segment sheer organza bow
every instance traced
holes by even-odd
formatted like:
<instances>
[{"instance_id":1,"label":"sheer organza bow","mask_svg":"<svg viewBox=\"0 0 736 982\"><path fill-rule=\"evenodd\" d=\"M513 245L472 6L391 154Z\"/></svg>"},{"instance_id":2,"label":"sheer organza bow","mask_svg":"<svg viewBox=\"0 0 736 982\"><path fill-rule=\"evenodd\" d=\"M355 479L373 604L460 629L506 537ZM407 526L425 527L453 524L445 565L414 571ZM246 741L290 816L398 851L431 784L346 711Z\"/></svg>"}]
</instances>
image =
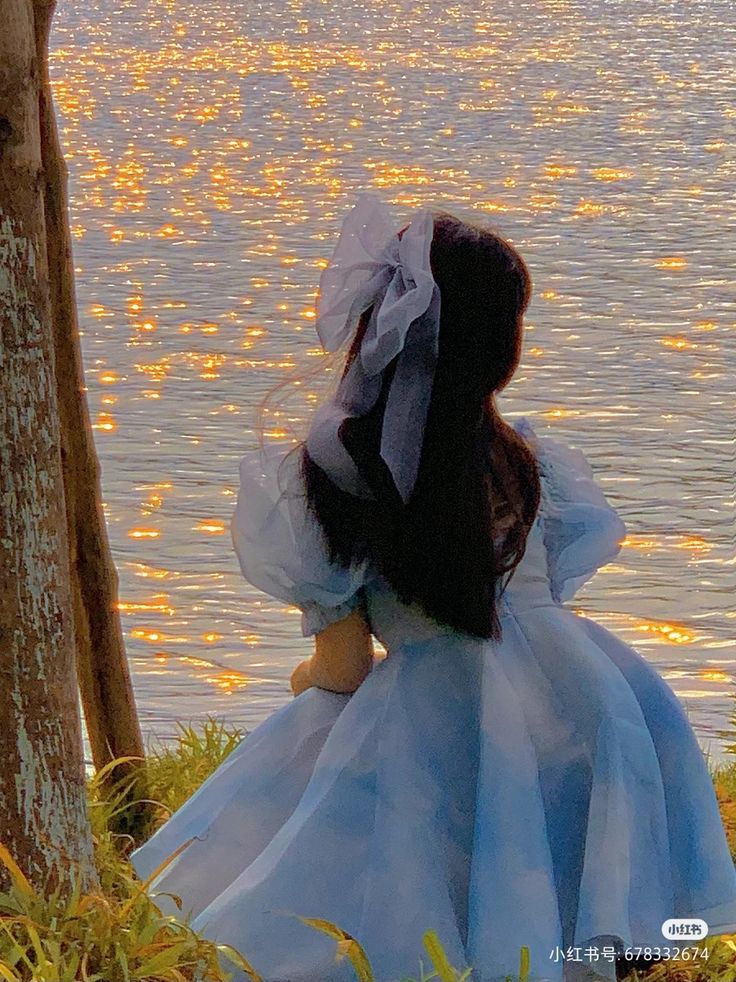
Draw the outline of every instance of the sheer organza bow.
<instances>
[{"instance_id":1,"label":"sheer organza bow","mask_svg":"<svg viewBox=\"0 0 736 982\"><path fill-rule=\"evenodd\" d=\"M399 237L389 211L375 194L363 193L345 220L333 256L319 280L316 329L325 350L336 351L353 335L363 312L373 307L358 354L352 362L333 399L323 405L315 415L306 443L311 458L344 490L359 497L372 497L371 491L339 438L339 426L346 418L363 416L373 408L381 392L384 369L399 355L385 406L380 451L403 501L408 501L415 485L437 356L441 296L430 267L430 250L434 227L432 210L424 208Z\"/></svg>"}]
</instances>

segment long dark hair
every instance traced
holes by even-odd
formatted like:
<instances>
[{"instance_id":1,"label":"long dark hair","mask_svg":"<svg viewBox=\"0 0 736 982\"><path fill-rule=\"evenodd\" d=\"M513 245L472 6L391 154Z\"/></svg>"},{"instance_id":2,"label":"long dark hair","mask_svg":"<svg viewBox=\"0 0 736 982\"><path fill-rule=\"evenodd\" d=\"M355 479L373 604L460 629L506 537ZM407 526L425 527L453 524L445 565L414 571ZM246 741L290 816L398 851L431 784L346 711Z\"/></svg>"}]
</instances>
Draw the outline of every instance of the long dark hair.
<instances>
[{"instance_id":1,"label":"long dark hair","mask_svg":"<svg viewBox=\"0 0 736 982\"><path fill-rule=\"evenodd\" d=\"M539 506L540 487L536 462L528 446L498 414L493 395L509 382L520 360L523 314L531 297L531 276L516 250L492 229L466 222L443 211L435 212L430 264L441 295L439 353L416 485L408 503L403 503L379 451L383 412L396 360L384 370L382 393L374 409L361 418L347 419L340 428L340 438L375 495L375 500L355 497L339 489L301 446L301 464L308 502L324 532L332 562L343 566L369 558L372 567L387 580L403 603L415 602L433 619L479 638L501 638L498 598L525 551L527 536ZM362 316L346 359L345 372L358 352L369 318L369 310ZM495 541L504 511L513 515L510 527Z\"/></svg>"}]
</instances>

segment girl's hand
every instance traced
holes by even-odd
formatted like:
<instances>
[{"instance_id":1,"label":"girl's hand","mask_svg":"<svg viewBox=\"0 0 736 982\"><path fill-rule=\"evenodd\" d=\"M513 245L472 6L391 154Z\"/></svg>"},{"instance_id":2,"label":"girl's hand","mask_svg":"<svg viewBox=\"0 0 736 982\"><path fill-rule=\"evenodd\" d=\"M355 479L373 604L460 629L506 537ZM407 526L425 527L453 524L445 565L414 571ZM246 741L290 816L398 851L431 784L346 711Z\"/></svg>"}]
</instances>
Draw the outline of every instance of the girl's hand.
<instances>
[{"instance_id":1,"label":"girl's hand","mask_svg":"<svg viewBox=\"0 0 736 982\"><path fill-rule=\"evenodd\" d=\"M315 685L311 677L310 671L311 657L299 663L293 671L290 678L291 687L294 697L307 689Z\"/></svg>"}]
</instances>

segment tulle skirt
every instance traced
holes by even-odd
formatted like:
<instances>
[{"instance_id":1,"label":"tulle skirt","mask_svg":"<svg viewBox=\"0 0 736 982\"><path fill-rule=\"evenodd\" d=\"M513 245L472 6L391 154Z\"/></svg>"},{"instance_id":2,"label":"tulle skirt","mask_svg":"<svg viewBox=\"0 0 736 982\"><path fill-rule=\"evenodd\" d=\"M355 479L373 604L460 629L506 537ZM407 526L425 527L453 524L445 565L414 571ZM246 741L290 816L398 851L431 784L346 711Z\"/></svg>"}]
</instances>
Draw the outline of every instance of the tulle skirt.
<instances>
[{"instance_id":1,"label":"tulle skirt","mask_svg":"<svg viewBox=\"0 0 736 982\"><path fill-rule=\"evenodd\" d=\"M335 942L301 921L298 916L330 920L361 942L379 982L418 976L424 932L434 929L455 968L472 967L474 982L490 982L518 974L522 945L531 952L530 978L559 982L579 977L582 957L604 978L614 978L613 947L672 946L662 935L662 923L672 917L703 918L713 934L736 932L736 876L704 757L677 697L645 659L603 627L556 604L544 604L503 618L503 642L477 642L452 635L393 647L352 697L311 688L274 713L248 736L188 802L132 858L144 878L186 841L191 840L153 885L154 891L176 894L202 934L238 948L267 982L348 982L356 977L347 961L335 962Z\"/></svg>"}]
</instances>

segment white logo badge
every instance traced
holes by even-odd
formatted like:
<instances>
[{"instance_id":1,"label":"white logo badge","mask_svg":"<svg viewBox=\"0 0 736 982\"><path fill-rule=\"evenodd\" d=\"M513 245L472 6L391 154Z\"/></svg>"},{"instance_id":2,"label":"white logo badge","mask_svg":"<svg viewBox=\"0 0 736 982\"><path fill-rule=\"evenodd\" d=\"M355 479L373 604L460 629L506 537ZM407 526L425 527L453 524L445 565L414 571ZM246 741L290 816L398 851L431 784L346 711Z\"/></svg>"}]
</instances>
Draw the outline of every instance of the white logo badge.
<instances>
[{"instance_id":1,"label":"white logo badge","mask_svg":"<svg viewBox=\"0 0 736 982\"><path fill-rule=\"evenodd\" d=\"M705 938L708 933L708 925L704 920L696 918L674 918L666 920L663 924L661 929L664 937L670 940L699 940Z\"/></svg>"}]
</instances>

